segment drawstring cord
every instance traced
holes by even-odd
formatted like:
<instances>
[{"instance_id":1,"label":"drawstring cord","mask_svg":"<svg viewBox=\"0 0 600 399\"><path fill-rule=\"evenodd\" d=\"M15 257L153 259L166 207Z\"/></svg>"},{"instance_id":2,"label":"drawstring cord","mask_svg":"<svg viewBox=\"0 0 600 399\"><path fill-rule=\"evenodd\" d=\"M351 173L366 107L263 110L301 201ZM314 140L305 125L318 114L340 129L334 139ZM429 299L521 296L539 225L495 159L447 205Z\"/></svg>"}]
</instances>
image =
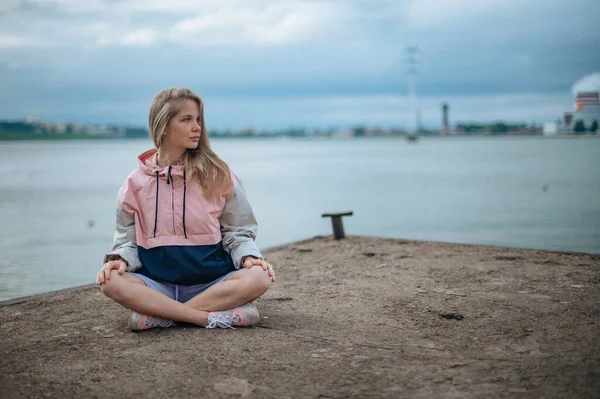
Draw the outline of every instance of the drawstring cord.
<instances>
[{"instance_id":1,"label":"drawstring cord","mask_svg":"<svg viewBox=\"0 0 600 399\"><path fill-rule=\"evenodd\" d=\"M159 173L160 172L156 171L156 197L155 212L154 231L154 239L156 236L157 223L158 211L158 203L159 183Z\"/></svg>"},{"instance_id":2,"label":"drawstring cord","mask_svg":"<svg viewBox=\"0 0 600 399\"><path fill-rule=\"evenodd\" d=\"M167 184L171 184L173 180L171 172L172 168L172 167L173 166L169 165L167 176Z\"/></svg>"},{"instance_id":3,"label":"drawstring cord","mask_svg":"<svg viewBox=\"0 0 600 399\"><path fill-rule=\"evenodd\" d=\"M186 181L186 172L184 168L183 173L184 185L183 204L183 225L184 235L187 240L186 226L185 221L186 201L186 188L187 190Z\"/></svg>"},{"instance_id":4,"label":"drawstring cord","mask_svg":"<svg viewBox=\"0 0 600 399\"><path fill-rule=\"evenodd\" d=\"M183 225L184 235L187 240L187 234L185 221L186 201L186 193L187 189L186 180L186 173L184 168L183 173L184 184L183 205ZM159 182L159 173L160 172L156 171L156 201L155 210L154 233L154 239L156 236L157 225L158 211L158 204ZM170 165L168 169L167 178L167 184L173 184L173 179L171 171L173 167Z\"/></svg>"}]
</instances>

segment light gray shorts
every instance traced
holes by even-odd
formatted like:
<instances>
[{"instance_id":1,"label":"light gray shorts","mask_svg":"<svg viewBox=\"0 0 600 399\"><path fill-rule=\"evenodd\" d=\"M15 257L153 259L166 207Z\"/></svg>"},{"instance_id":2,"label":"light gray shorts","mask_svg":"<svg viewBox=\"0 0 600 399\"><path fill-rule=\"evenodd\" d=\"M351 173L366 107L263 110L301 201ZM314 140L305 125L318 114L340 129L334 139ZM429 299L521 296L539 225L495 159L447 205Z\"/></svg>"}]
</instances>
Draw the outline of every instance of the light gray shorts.
<instances>
[{"instance_id":1,"label":"light gray shorts","mask_svg":"<svg viewBox=\"0 0 600 399\"><path fill-rule=\"evenodd\" d=\"M211 282L205 284L191 285L182 285L174 284L162 281L156 281L144 275L136 273L129 273L139 278L149 287L177 301L184 303L205 291L216 283L223 281L238 270L229 273Z\"/></svg>"}]
</instances>

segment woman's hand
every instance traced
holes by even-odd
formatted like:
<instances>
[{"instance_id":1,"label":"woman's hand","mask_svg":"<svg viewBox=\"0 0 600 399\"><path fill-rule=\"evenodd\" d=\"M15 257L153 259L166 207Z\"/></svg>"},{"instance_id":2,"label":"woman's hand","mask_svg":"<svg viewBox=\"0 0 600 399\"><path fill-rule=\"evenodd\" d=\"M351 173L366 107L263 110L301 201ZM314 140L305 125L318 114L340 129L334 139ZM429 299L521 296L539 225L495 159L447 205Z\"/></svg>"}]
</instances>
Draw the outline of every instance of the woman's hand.
<instances>
[{"instance_id":1,"label":"woman's hand","mask_svg":"<svg viewBox=\"0 0 600 399\"><path fill-rule=\"evenodd\" d=\"M116 269L121 276L126 270L127 265L125 261L121 259L118 260L110 261L104 264L100 271L98 272L96 280L96 285L101 285L105 282L110 279L111 270Z\"/></svg>"},{"instance_id":2,"label":"woman's hand","mask_svg":"<svg viewBox=\"0 0 600 399\"><path fill-rule=\"evenodd\" d=\"M271 277L271 281L274 282L276 281L275 274L272 265L271 265L265 261L254 257L255 256L246 256L244 260L244 267L248 269L254 266L260 266L264 269L263 270L267 271L269 276Z\"/></svg>"}]
</instances>

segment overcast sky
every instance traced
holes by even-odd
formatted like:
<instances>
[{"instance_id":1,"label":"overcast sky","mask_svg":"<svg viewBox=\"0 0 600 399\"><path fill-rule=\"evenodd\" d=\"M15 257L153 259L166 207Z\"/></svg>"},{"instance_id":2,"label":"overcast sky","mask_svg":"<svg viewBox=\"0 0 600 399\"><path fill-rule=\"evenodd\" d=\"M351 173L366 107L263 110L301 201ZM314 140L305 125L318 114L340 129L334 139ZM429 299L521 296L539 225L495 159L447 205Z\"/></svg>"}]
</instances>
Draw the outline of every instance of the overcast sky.
<instances>
[{"instance_id":1,"label":"overcast sky","mask_svg":"<svg viewBox=\"0 0 600 399\"><path fill-rule=\"evenodd\" d=\"M414 119L408 98L405 53L406 45L417 45L421 51L417 80L417 91L424 124L434 128L440 125L440 102L449 102L451 122L500 120L534 122L552 121L572 107L572 87L578 79L600 71L600 2L596 0L328 0L317 1L231 0L1 0L0 5L0 119L24 118L31 114L53 121L74 121L80 123L111 122L146 125L148 107L154 94L164 87L187 86L205 98L208 128L238 128L249 124L257 128L350 126L361 123L377 126L406 126Z\"/></svg>"}]
</instances>

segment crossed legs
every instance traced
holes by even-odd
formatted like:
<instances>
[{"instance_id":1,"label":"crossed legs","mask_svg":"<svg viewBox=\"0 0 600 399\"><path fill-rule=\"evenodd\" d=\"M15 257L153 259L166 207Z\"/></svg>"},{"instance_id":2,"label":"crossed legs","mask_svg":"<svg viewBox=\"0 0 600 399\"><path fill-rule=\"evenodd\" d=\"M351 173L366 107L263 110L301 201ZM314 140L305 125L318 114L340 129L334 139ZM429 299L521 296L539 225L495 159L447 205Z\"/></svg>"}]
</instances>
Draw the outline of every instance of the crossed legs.
<instances>
[{"instance_id":1,"label":"crossed legs","mask_svg":"<svg viewBox=\"0 0 600 399\"><path fill-rule=\"evenodd\" d=\"M259 267L254 267L240 270L228 277L225 281L219 282L185 303L181 303L162 294L146 286L142 280L128 273L121 275L115 270L110 271L110 278L100 286L102 293L116 302L125 307L140 313L161 318L204 326L208 325L208 312L231 309L255 300L267 291L271 282L268 272Z\"/></svg>"}]
</instances>

